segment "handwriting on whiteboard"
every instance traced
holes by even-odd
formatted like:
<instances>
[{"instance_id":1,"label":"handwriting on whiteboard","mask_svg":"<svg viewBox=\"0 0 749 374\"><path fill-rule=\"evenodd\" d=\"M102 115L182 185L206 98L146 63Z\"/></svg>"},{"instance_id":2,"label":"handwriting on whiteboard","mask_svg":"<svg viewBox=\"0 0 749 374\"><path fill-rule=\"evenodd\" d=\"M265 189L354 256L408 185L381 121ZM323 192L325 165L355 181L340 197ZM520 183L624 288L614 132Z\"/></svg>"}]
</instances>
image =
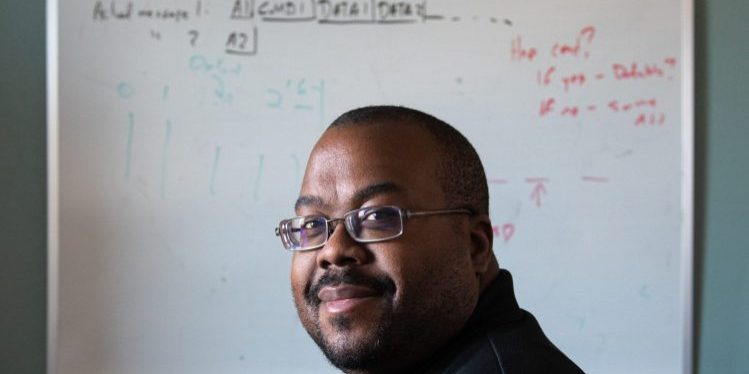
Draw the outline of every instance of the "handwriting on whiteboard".
<instances>
[{"instance_id":1,"label":"handwriting on whiteboard","mask_svg":"<svg viewBox=\"0 0 749 374\"><path fill-rule=\"evenodd\" d=\"M678 70L677 59L672 56L666 56L654 61L611 61L603 65L579 64L569 64L575 61L583 62L591 58L595 51L598 29L590 24L580 28L577 34L559 40L545 47L531 45L520 35L514 36L510 42L510 62L537 65L535 84L541 92L537 112L538 117L542 119L578 119L597 112L604 112L614 115L626 115L629 122L635 127L646 126L662 126L667 124L666 112L659 107L660 101L655 95L644 94L636 99L617 97L615 91L608 97L586 97L579 94L587 88L595 87L599 82L607 82L614 85L626 82L642 82L671 81ZM562 94L546 93L553 88ZM648 86L642 85L644 93L648 91ZM577 95L567 95L575 92Z\"/></svg>"},{"instance_id":2,"label":"handwriting on whiteboard","mask_svg":"<svg viewBox=\"0 0 749 374\"><path fill-rule=\"evenodd\" d=\"M352 25L356 24L397 25L442 21L461 22L463 17L429 13L426 0L235 0L225 4L224 8L218 11L231 26L224 39L224 52L229 55L246 56L253 56L258 53L259 39L258 23L315 23L323 25ZM147 2L143 4L132 1L96 1L93 6L92 17L93 22L136 21L151 21L152 27L148 33L152 39L159 41L164 37L158 26L153 26L156 21L171 22L179 24L190 23L191 27L184 36L184 41L192 47L196 47L203 43L200 27L193 22L208 17L214 10L209 1L198 0L191 4L182 4L169 7L156 7ZM469 20L499 23L498 17L474 16ZM502 19L503 25L512 26L511 20Z\"/></svg>"}]
</instances>

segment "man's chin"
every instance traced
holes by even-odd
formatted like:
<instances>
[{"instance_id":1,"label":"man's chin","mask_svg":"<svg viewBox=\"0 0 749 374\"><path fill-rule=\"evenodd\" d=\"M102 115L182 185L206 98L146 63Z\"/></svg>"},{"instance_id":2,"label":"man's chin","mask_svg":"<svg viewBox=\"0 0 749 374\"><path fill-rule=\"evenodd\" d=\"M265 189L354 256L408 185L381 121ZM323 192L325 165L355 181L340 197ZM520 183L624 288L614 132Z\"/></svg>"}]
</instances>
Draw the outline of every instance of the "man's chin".
<instances>
[{"instance_id":1,"label":"man's chin","mask_svg":"<svg viewBox=\"0 0 749 374\"><path fill-rule=\"evenodd\" d=\"M370 346L374 348L380 344L384 333L382 326L382 321L363 320L358 318L353 318L350 316L335 315L325 319L321 324L322 336L327 346L340 350L345 350L350 347L355 347L358 351Z\"/></svg>"},{"instance_id":2,"label":"man's chin","mask_svg":"<svg viewBox=\"0 0 749 374\"><path fill-rule=\"evenodd\" d=\"M321 341L317 342L324 354L333 365L341 369L353 370L370 368L380 363L389 353L389 345L386 333L390 324L385 321L379 321L379 323L367 323L345 316L335 316L322 323L321 330Z\"/></svg>"}]
</instances>

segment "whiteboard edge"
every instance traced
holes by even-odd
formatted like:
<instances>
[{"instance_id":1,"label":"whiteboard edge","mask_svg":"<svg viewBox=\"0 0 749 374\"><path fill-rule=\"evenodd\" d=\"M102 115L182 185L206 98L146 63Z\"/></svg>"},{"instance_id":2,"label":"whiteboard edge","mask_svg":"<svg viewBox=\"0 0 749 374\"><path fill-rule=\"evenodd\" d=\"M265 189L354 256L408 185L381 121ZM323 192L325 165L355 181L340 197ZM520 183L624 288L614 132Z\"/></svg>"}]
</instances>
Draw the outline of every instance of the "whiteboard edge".
<instances>
[{"instance_id":1,"label":"whiteboard edge","mask_svg":"<svg viewBox=\"0 0 749 374\"><path fill-rule=\"evenodd\" d=\"M693 316L694 306L693 302L694 288L694 203L694 61L694 0L682 0L682 40L681 59L683 68L682 79L681 115L682 119L682 178L682 224L681 237L682 249L681 264L682 284L681 288L683 304L682 314L683 334L683 373L690 374L694 373L693 362L694 364L693 353L694 325Z\"/></svg>"},{"instance_id":2,"label":"whiteboard edge","mask_svg":"<svg viewBox=\"0 0 749 374\"><path fill-rule=\"evenodd\" d=\"M47 228L48 234L47 245L47 374L56 374L59 274L59 170L58 147L59 143L58 102L58 0L46 0L46 34L47 138ZM682 0L682 54L681 59L683 68L682 81L682 143L684 147L682 154L682 222L681 238L682 248L682 286L683 312L682 316L683 330L683 373L689 374L693 373L693 276L694 180L694 109L694 77L693 49L694 41L693 0Z\"/></svg>"},{"instance_id":3,"label":"whiteboard edge","mask_svg":"<svg viewBox=\"0 0 749 374\"><path fill-rule=\"evenodd\" d=\"M47 246L47 338L46 369L48 374L53 374L57 372L57 342L59 274L59 172L58 146L59 142L58 109L58 44L58 0L46 0L46 47L47 127Z\"/></svg>"}]
</instances>

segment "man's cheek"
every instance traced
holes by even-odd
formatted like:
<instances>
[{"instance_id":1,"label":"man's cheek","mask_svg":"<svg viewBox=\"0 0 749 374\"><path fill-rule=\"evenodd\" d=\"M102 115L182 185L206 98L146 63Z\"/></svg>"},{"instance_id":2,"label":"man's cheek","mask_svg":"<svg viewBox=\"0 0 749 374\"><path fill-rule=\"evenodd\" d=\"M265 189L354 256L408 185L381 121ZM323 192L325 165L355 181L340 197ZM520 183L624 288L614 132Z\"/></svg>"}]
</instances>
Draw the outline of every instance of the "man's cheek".
<instances>
[{"instance_id":1,"label":"man's cheek","mask_svg":"<svg viewBox=\"0 0 749 374\"><path fill-rule=\"evenodd\" d=\"M291 270L291 281L292 291L295 298L304 296L304 291L307 284L311 281L314 270L314 268L311 268L304 262L295 258L292 263Z\"/></svg>"}]
</instances>

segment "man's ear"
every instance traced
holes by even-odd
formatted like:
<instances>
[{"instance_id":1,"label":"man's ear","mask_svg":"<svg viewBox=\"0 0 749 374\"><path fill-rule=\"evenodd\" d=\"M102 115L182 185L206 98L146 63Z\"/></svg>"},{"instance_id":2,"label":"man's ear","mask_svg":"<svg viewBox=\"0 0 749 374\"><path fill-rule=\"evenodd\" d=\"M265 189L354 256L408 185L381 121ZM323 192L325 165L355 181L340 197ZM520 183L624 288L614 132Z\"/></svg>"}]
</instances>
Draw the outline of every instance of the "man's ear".
<instances>
[{"instance_id":1,"label":"man's ear","mask_svg":"<svg viewBox=\"0 0 749 374\"><path fill-rule=\"evenodd\" d=\"M471 255L474 273L480 277L489 271L493 271L497 265L494 259L493 249L493 232L489 216L485 214L477 214L470 218Z\"/></svg>"}]
</instances>

